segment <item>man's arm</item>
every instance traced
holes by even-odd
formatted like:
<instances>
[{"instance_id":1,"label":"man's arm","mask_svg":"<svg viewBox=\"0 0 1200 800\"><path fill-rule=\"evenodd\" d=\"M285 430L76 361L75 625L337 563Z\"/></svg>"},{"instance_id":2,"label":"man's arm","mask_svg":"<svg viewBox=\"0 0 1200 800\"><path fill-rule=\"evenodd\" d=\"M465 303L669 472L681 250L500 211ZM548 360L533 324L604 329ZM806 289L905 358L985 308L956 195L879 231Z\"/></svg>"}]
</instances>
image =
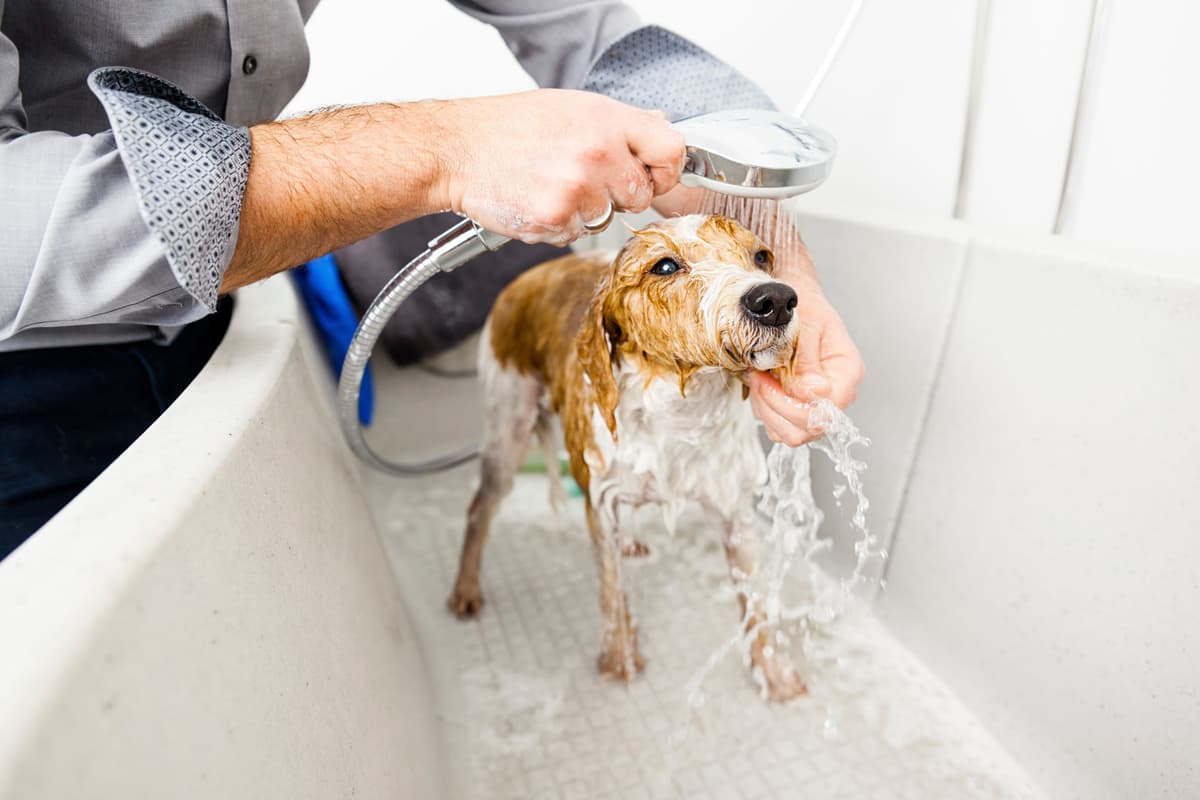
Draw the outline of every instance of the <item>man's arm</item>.
<instances>
[{"instance_id":1,"label":"man's arm","mask_svg":"<svg viewBox=\"0 0 1200 800\"><path fill-rule=\"evenodd\" d=\"M214 310L218 294L262 278L407 219L444 208L466 213L493 231L526 241L570 242L612 202L618 210L639 210L676 183L683 156L682 138L658 115L584 92L545 90L501 97L342 109L246 130L229 125L173 85L145 73L120 69L98 69L88 80L114 128L91 137L28 131L20 100L17 53L10 40L0 37L0 240L0 340L36 327L129 322L146 325L183 325Z\"/></svg>"},{"instance_id":2,"label":"man's arm","mask_svg":"<svg viewBox=\"0 0 1200 800\"><path fill-rule=\"evenodd\" d=\"M654 196L670 190L677 181L683 158L682 139L659 114L635 109L593 94L575 91L541 90L506 96L346 108L251 128L252 155L236 249L221 290L230 291L414 217L444 209L462 212L492 231L525 241L565 244L581 234L584 221L603 215L610 201L619 210L644 211Z\"/></svg>"},{"instance_id":3,"label":"man's arm","mask_svg":"<svg viewBox=\"0 0 1200 800\"><path fill-rule=\"evenodd\" d=\"M525 71L542 87L579 88L589 68L612 43L642 25L636 13L628 4L617 0L448 0L460 11L495 28Z\"/></svg>"},{"instance_id":4,"label":"man's arm","mask_svg":"<svg viewBox=\"0 0 1200 800\"><path fill-rule=\"evenodd\" d=\"M244 194L236 249L220 286L223 294L333 250L400 222L446 208L440 176L444 173L430 133L434 128L433 104L363 106L322 112L307 117L256 126L250 130L252 151L249 176Z\"/></svg>"}]
</instances>

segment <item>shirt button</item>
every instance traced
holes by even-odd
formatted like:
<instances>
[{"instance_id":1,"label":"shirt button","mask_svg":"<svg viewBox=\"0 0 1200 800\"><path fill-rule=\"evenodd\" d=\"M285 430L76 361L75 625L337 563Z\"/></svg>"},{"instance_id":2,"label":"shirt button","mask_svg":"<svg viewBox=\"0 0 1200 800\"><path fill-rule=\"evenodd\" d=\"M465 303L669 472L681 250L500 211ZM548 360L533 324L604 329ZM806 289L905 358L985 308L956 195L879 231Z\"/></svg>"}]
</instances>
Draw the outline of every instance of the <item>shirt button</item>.
<instances>
[{"instance_id":1,"label":"shirt button","mask_svg":"<svg viewBox=\"0 0 1200 800\"><path fill-rule=\"evenodd\" d=\"M242 65L242 70L245 75L251 75L255 73L258 65L255 56L251 55L247 55L244 59Z\"/></svg>"}]
</instances>

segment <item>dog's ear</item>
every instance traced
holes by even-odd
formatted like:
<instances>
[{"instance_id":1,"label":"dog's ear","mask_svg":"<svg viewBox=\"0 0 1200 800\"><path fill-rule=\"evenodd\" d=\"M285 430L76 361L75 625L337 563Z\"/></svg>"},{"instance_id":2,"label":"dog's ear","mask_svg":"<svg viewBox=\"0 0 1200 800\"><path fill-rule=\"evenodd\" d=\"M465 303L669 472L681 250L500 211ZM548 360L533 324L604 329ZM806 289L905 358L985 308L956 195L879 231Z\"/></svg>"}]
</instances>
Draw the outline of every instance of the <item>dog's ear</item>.
<instances>
[{"instance_id":1,"label":"dog's ear","mask_svg":"<svg viewBox=\"0 0 1200 800\"><path fill-rule=\"evenodd\" d=\"M605 421L612 436L616 438L616 425L615 410L618 400L618 388L613 374L614 352L620 332L614 323L605 317L605 287L603 283L589 305L584 322L576 341L577 354L591 389L591 395Z\"/></svg>"}]
</instances>

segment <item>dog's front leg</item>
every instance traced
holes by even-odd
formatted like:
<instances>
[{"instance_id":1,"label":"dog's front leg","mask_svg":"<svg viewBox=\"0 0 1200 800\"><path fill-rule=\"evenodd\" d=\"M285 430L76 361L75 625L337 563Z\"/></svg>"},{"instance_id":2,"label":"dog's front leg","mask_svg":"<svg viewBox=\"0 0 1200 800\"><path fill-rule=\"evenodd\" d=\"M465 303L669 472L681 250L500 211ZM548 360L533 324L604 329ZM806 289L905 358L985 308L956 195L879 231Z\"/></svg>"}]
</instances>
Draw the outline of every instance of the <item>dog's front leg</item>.
<instances>
[{"instance_id":1,"label":"dog's front leg","mask_svg":"<svg viewBox=\"0 0 1200 800\"><path fill-rule=\"evenodd\" d=\"M596 557L600 587L600 601L603 629L602 650L597 664L602 676L616 678L629 683L644 666L644 661L638 651L636 625L630 612L626 593L621 585L619 563L621 556L621 538L616 528L614 515L604 515L603 521L589 502L587 509L587 522Z\"/></svg>"},{"instance_id":2,"label":"dog's front leg","mask_svg":"<svg viewBox=\"0 0 1200 800\"><path fill-rule=\"evenodd\" d=\"M724 547L731 578L738 592L742 615L742 630L747 640L750 664L754 677L770 700L784 702L808 693L803 680L792 665L787 655L779 649L775 626L769 622L763 595L764 583L759 575L761 543L752 508L746 508L734 518L725 521Z\"/></svg>"}]
</instances>

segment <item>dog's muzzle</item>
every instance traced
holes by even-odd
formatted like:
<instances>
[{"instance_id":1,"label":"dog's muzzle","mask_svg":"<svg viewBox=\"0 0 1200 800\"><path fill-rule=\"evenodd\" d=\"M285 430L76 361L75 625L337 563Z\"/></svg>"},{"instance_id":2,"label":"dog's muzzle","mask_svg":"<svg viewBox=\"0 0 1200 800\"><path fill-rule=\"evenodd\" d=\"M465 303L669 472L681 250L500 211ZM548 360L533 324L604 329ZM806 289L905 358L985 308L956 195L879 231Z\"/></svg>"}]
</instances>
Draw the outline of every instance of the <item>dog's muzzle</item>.
<instances>
[{"instance_id":1,"label":"dog's muzzle","mask_svg":"<svg viewBox=\"0 0 1200 800\"><path fill-rule=\"evenodd\" d=\"M792 319L797 303L797 295L790 286L779 282L769 282L752 287L741 298L741 305L748 317L759 324L770 327L783 327L789 324Z\"/></svg>"}]
</instances>

